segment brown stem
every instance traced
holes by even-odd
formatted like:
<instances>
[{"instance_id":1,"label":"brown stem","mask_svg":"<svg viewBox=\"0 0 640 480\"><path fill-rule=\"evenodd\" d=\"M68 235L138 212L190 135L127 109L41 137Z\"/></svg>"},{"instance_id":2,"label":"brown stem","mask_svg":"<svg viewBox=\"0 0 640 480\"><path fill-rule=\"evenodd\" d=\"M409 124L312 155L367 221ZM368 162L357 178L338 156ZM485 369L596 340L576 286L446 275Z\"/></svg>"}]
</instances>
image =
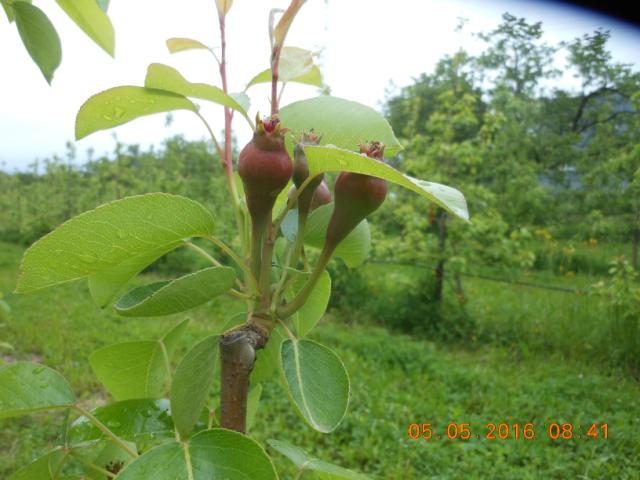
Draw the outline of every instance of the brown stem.
<instances>
[{"instance_id":1,"label":"brown stem","mask_svg":"<svg viewBox=\"0 0 640 480\"><path fill-rule=\"evenodd\" d=\"M232 151L232 128L233 112L231 108L224 106L225 125L224 142L224 149L222 161L227 183L234 207L234 213L236 218L236 222L242 239L243 239L244 225L240 212L240 206L233 168ZM228 94L228 86L226 66L226 22L224 13L219 13L219 23L221 43L221 57L219 63L219 69L222 83L223 91ZM246 252L246 246L243 242L243 248Z\"/></svg>"},{"instance_id":2,"label":"brown stem","mask_svg":"<svg viewBox=\"0 0 640 480\"><path fill-rule=\"evenodd\" d=\"M253 317L240 329L228 332L220 337L221 367L221 392L220 427L231 429L246 434L247 397L249 390L250 375L254 367L256 356L256 351L264 347L268 338L268 329L261 325L264 320Z\"/></svg>"},{"instance_id":3,"label":"brown stem","mask_svg":"<svg viewBox=\"0 0 640 480\"><path fill-rule=\"evenodd\" d=\"M279 63L281 50L281 46L275 46L272 55L271 67L272 71L272 79L271 102L271 115L277 115L279 111L279 105L278 107L279 98L277 86L279 77Z\"/></svg>"}]
</instances>

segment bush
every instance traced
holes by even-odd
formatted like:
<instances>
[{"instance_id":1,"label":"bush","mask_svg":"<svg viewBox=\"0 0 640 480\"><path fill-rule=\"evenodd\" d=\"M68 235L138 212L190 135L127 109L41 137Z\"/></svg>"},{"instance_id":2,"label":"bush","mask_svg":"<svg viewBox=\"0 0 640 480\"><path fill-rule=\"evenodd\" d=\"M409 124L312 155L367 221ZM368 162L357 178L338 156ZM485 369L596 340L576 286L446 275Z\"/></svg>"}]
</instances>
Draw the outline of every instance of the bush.
<instances>
[{"instance_id":1,"label":"bush","mask_svg":"<svg viewBox=\"0 0 640 480\"><path fill-rule=\"evenodd\" d=\"M376 274L375 281L370 281L361 270L352 270L341 264L333 267L331 271L333 288L330 307L348 312L351 317L362 317L366 320L383 325L396 331L449 341L472 338L474 330L474 323L459 302L445 295L440 303L436 302L433 297L434 288L432 272L411 275L409 283L384 280L382 275Z\"/></svg>"}]
</instances>

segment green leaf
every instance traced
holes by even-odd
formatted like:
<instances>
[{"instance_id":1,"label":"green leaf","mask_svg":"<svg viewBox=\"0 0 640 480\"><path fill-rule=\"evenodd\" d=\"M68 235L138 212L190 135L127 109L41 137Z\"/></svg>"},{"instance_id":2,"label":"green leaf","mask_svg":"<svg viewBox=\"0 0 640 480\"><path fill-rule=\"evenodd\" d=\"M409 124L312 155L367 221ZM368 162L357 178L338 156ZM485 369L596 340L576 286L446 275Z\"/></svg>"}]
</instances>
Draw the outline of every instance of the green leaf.
<instances>
[{"instance_id":1,"label":"green leaf","mask_svg":"<svg viewBox=\"0 0 640 480\"><path fill-rule=\"evenodd\" d=\"M309 296L306 302L293 316L293 321L296 328L296 332L299 337L304 337L316 326L326 311L329 301L331 293L331 279L328 272L324 271ZM294 282L291 291L290 299L294 298L304 285L309 274L299 275Z\"/></svg>"},{"instance_id":2,"label":"green leaf","mask_svg":"<svg viewBox=\"0 0 640 480\"><path fill-rule=\"evenodd\" d=\"M164 343L167 353L167 357L171 358L175 352L179 341L183 335L189 323L189 319L185 319L179 323L162 337L161 341Z\"/></svg>"},{"instance_id":3,"label":"green leaf","mask_svg":"<svg viewBox=\"0 0 640 480\"><path fill-rule=\"evenodd\" d=\"M315 430L325 433L331 432L338 426L345 414L349 400L350 385L348 375L340 358L330 349L318 343L308 340L295 340L284 340L281 349L281 365L291 397L297 410L301 415Z\"/></svg>"},{"instance_id":4,"label":"green leaf","mask_svg":"<svg viewBox=\"0 0 640 480\"><path fill-rule=\"evenodd\" d=\"M94 465L102 466L103 468L110 464L115 465L121 465L123 469L133 460L131 455L120 447L112 442L101 442L95 446L88 460ZM90 478L96 480L105 480L105 475L99 473L87 466L84 466L85 473L88 474L86 478ZM135 451L136 445L125 441L124 443L130 448Z\"/></svg>"},{"instance_id":5,"label":"green leaf","mask_svg":"<svg viewBox=\"0 0 640 480\"><path fill-rule=\"evenodd\" d=\"M74 404L75 397L69 385L62 375L50 368L39 364L27 362L18 362L0 366L0 418L5 418L24 415L34 412L51 409L68 407Z\"/></svg>"},{"instance_id":6,"label":"green leaf","mask_svg":"<svg viewBox=\"0 0 640 480\"><path fill-rule=\"evenodd\" d=\"M251 120L244 109L241 104L221 89L212 85L201 83L193 83L189 82L175 69L166 65L154 63L149 65L145 81L145 87L169 92L181 95L187 97L191 97L211 101L220 105L226 106L239 112L252 124Z\"/></svg>"},{"instance_id":7,"label":"green leaf","mask_svg":"<svg viewBox=\"0 0 640 480\"><path fill-rule=\"evenodd\" d=\"M343 259L346 264L351 268L357 267L368 257L370 249L370 232L367 220L363 220L337 247L333 254ZM326 233L333 210L333 202L319 207L310 214L305 231L304 244L315 248L322 249L326 239Z\"/></svg>"},{"instance_id":8,"label":"green leaf","mask_svg":"<svg viewBox=\"0 0 640 480\"><path fill-rule=\"evenodd\" d=\"M310 146L304 148L310 171L312 175L324 172L350 171L382 178L413 191L426 198L436 203L450 212L466 221L469 219L466 201L462 193L456 189L443 185L414 178L400 172L386 164L357 153L331 146L324 147Z\"/></svg>"},{"instance_id":9,"label":"green leaf","mask_svg":"<svg viewBox=\"0 0 640 480\"><path fill-rule=\"evenodd\" d=\"M175 37L167 40L166 43L168 49L171 54L189 50L197 49L201 49L210 50L207 46L199 41L193 39L187 38L183 38Z\"/></svg>"},{"instance_id":10,"label":"green leaf","mask_svg":"<svg viewBox=\"0 0 640 480\"><path fill-rule=\"evenodd\" d=\"M171 394L171 407L173 419L177 430L183 439L188 437L197 421L206 403L213 380L218 353L218 335L213 335L206 338L197 344L187 353L178 366L172 383Z\"/></svg>"},{"instance_id":11,"label":"green leaf","mask_svg":"<svg viewBox=\"0 0 640 480\"><path fill-rule=\"evenodd\" d=\"M73 218L35 243L26 251L21 266L16 292L25 293L105 272L125 262L133 262L136 271L140 269L142 257L150 259L164 248L170 248L183 239L190 237L211 235L213 231L213 219L209 211L198 203L183 197L160 193L153 193L144 195L124 198L107 204ZM111 290L118 290L125 277L131 273L131 268L127 274L101 277L104 282L113 281ZM149 257L143 257L151 251L155 253ZM109 295L101 295L102 301Z\"/></svg>"},{"instance_id":12,"label":"green leaf","mask_svg":"<svg viewBox=\"0 0 640 480\"><path fill-rule=\"evenodd\" d=\"M41 71L48 83L51 84L54 73L60 64L62 55L60 39L53 25L46 15L43 11L27 2L19 1L11 4L13 11L13 15L22 41L29 54Z\"/></svg>"},{"instance_id":13,"label":"green leaf","mask_svg":"<svg viewBox=\"0 0 640 480\"><path fill-rule=\"evenodd\" d=\"M279 76L278 80L282 82L293 82L311 85L319 87L323 86L320 69L313 63L313 55L310 51L296 47L284 47L281 54L279 68ZM247 88L258 83L271 83L272 79L272 73L270 68L258 74L248 83Z\"/></svg>"},{"instance_id":14,"label":"green leaf","mask_svg":"<svg viewBox=\"0 0 640 480\"><path fill-rule=\"evenodd\" d=\"M235 100L244 110L244 111L248 111L250 107L251 103L250 97L244 92L231 92L233 93L229 93L229 96Z\"/></svg>"},{"instance_id":15,"label":"green leaf","mask_svg":"<svg viewBox=\"0 0 640 480\"><path fill-rule=\"evenodd\" d=\"M250 431L255 423L258 408L259 408L262 392L262 384L258 383L249 392L247 400L247 406L246 427L247 431Z\"/></svg>"},{"instance_id":16,"label":"green leaf","mask_svg":"<svg viewBox=\"0 0 640 480\"><path fill-rule=\"evenodd\" d=\"M214 479L237 480L277 480L277 475L272 462L260 445L253 440L237 432L223 429L213 429L198 433L185 443L171 442L150 450L138 458L119 474L118 480L187 480L210 480Z\"/></svg>"},{"instance_id":17,"label":"green leaf","mask_svg":"<svg viewBox=\"0 0 640 480\"><path fill-rule=\"evenodd\" d=\"M2 6L7 18L10 23L13 23L14 19L13 11L10 5L4 3L0 3Z\"/></svg>"},{"instance_id":18,"label":"green leaf","mask_svg":"<svg viewBox=\"0 0 640 480\"><path fill-rule=\"evenodd\" d=\"M302 471L312 471L323 480L368 480L369 477L364 475L318 459L308 454L300 448L281 441L271 439L267 441L270 446L288 458Z\"/></svg>"},{"instance_id":19,"label":"green leaf","mask_svg":"<svg viewBox=\"0 0 640 480\"><path fill-rule=\"evenodd\" d=\"M140 117L153 114L177 110L186 110L197 112L197 108L191 101L180 95L164 91L134 86L122 86L109 89L92 96L81 106L76 118L75 135L77 141L97 131L108 129L121 125Z\"/></svg>"},{"instance_id":20,"label":"green leaf","mask_svg":"<svg viewBox=\"0 0 640 480\"><path fill-rule=\"evenodd\" d=\"M97 305L104 307L109 304L128 282L145 268L167 253L182 245L182 241L177 241L148 251L126 260L119 264L111 268L100 271L89 277L88 281L90 293Z\"/></svg>"},{"instance_id":21,"label":"green leaf","mask_svg":"<svg viewBox=\"0 0 640 480\"><path fill-rule=\"evenodd\" d=\"M97 44L110 55L114 57L115 41L114 30L110 20L105 11L95 0L56 0L58 4L73 21Z\"/></svg>"},{"instance_id":22,"label":"green leaf","mask_svg":"<svg viewBox=\"0 0 640 480\"><path fill-rule=\"evenodd\" d=\"M59 478L57 474L68 457L61 447L57 447L38 458L12 475L8 480L53 480Z\"/></svg>"},{"instance_id":23,"label":"green leaf","mask_svg":"<svg viewBox=\"0 0 640 480\"><path fill-rule=\"evenodd\" d=\"M169 438L174 438L174 426L171 416L169 400L165 399L154 400L150 399L134 399L114 403L94 409L91 414L110 429L115 435L129 442L136 442L158 436L163 436ZM77 445L83 443L106 438L101 430L97 428L83 415L74 421L69 430L68 437L70 445Z\"/></svg>"},{"instance_id":24,"label":"green leaf","mask_svg":"<svg viewBox=\"0 0 640 480\"><path fill-rule=\"evenodd\" d=\"M393 156L402 149L389 124L383 116L370 107L352 101L330 96L322 96L296 102L283 107L280 111L280 116L283 126L292 130L295 138L299 137L302 132L312 129L320 136L322 145L330 144L347 149L355 150L361 142L371 140L382 141L386 146L386 152L388 156Z\"/></svg>"},{"instance_id":25,"label":"green leaf","mask_svg":"<svg viewBox=\"0 0 640 480\"><path fill-rule=\"evenodd\" d=\"M227 267L211 267L181 277L175 280L157 282L136 288L123 296L114 307L119 315L131 317L139 317L162 316L184 311L198 306L227 291L232 288L236 277L234 269Z\"/></svg>"},{"instance_id":26,"label":"green leaf","mask_svg":"<svg viewBox=\"0 0 640 480\"><path fill-rule=\"evenodd\" d=\"M156 341L134 341L111 345L94 352L89 358L90 365L98 378L114 397L118 400L123 400L141 398L160 398L167 372L161 345Z\"/></svg>"}]
</instances>

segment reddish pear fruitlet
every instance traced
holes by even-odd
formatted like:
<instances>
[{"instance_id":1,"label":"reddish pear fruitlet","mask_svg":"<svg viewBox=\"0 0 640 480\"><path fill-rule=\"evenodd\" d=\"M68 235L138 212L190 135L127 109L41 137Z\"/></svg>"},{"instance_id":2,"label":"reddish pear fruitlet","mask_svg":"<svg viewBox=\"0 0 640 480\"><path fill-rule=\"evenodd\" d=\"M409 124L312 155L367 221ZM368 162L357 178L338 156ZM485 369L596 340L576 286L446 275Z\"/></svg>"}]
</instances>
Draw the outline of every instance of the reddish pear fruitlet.
<instances>
[{"instance_id":1,"label":"reddish pear fruitlet","mask_svg":"<svg viewBox=\"0 0 640 480\"><path fill-rule=\"evenodd\" d=\"M321 206L332 202L332 196L326 181L322 180L322 181L314 193L312 198L309 211L311 212ZM288 194L288 198L291 199L293 198L296 192L296 187L292 186Z\"/></svg>"},{"instance_id":2,"label":"reddish pear fruitlet","mask_svg":"<svg viewBox=\"0 0 640 480\"><path fill-rule=\"evenodd\" d=\"M306 181L309 176L309 169L307 160L304 151L304 146L309 145L319 145L320 138L311 131L308 133L303 133L302 137L294 149L294 161L292 179L297 189ZM312 179L301 192L298 198L298 211L300 216L305 217L308 213L316 190L323 180L324 174L320 174Z\"/></svg>"},{"instance_id":3,"label":"reddish pear fruitlet","mask_svg":"<svg viewBox=\"0 0 640 480\"><path fill-rule=\"evenodd\" d=\"M335 204L332 216L330 220L327 232L326 248L332 250L365 218L379 208L384 201L387 193L387 181L379 178L357 173L347 172L341 172L337 178L334 191L335 197ZM383 158L384 145L380 142L371 142L367 144L361 144L360 151L370 157L382 162Z\"/></svg>"},{"instance_id":4,"label":"reddish pear fruitlet","mask_svg":"<svg viewBox=\"0 0 640 480\"><path fill-rule=\"evenodd\" d=\"M321 206L330 203L332 200L332 196L328 186L326 182L323 179L322 181L315 191L312 199L310 207L310 212Z\"/></svg>"},{"instance_id":5,"label":"reddish pear fruitlet","mask_svg":"<svg viewBox=\"0 0 640 480\"><path fill-rule=\"evenodd\" d=\"M240 153L238 170L243 182L248 209L254 221L261 223L266 220L272 209L277 196L287 184L292 174L292 162L285 148L283 133L278 117L274 116L268 119L262 120L257 116L256 121L256 130L252 139L243 149Z\"/></svg>"}]
</instances>

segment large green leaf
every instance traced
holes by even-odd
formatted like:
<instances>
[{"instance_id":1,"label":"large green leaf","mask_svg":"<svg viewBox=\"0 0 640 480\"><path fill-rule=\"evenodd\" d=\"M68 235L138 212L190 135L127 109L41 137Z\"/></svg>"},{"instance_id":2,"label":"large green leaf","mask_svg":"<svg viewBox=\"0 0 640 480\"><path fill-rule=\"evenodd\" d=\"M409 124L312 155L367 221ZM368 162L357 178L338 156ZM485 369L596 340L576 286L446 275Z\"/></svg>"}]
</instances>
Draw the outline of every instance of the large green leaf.
<instances>
[{"instance_id":1,"label":"large green leaf","mask_svg":"<svg viewBox=\"0 0 640 480\"><path fill-rule=\"evenodd\" d=\"M93 353L89 359L90 364L96 375L117 400L121 400L145 398L159 398L166 380L169 374L168 365L181 337L185 331L189 320L183 320L157 341L139 341L119 343L105 347Z\"/></svg>"},{"instance_id":2,"label":"large green leaf","mask_svg":"<svg viewBox=\"0 0 640 480\"><path fill-rule=\"evenodd\" d=\"M60 64L62 55L60 39L53 25L44 12L37 7L32 5L28 2L20 1L16 1L11 4L13 16L15 20L22 41L29 54L41 71L48 83L50 84L53 78L53 74Z\"/></svg>"},{"instance_id":3,"label":"large green leaf","mask_svg":"<svg viewBox=\"0 0 640 480\"><path fill-rule=\"evenodd\" d=\"M61 447L57 447L41 456L12 475L8 480L53 480L59 478L59 473L68 456Z\"/></svg>"},{"instance_id":4,"label":"large green leaf","mask_svg":"<svg viewBox=\"0 0 640 480\"><path fill-rule=\"evenodd\" d=\"M189 319L185 319L179 323L163 336L161 340L164 343L168 358L172 358L173 354L174 354L180 340L184 334L187 328L189 323Z\"/></svg>"},{"instance_id":5,"label":"large green leaf","mask_svg":"<svg viewBox=\"0 0 640 480\"><path fill-rule=\"evenodd\" d=\"M305 303L293 316L293 321L296 328L296 332L299 337L304 337L316 326L324 314L327 308L331 293L331 279L328 272L324 271L320 277ZM303 287L309 274L305 274L297 277L292 286L290 299L294 298L295 296Z\"/></svg>"},{"instance_id":6,"label":"large green leaf","mask_svg":"<svg viewBox=\"0 0 640 480\"><path fill-rule=\"evenodd\" d=\"M183 197L160 193L154 193L118 200L107 204L73 218L32 245L26 252L22 261L16 292L25 293L109 271L122 264L127 264L126 275L104 275L101 280L110 286L110 292L117 291L128 278L132 271L140 270L143 258L150 262L160 252L175 245L184 238L210 235L213 230L213 219L209 211L198 203ZM100 295L101 300L110 297L110 293ZM144 257L150 252L154 252L150 257Z\"/></svg>"},{"instance_id":7,"label":"large green leaf","mask_svg":"<svg viewBox=\"0 0 640 480\"><path fill-rule=\"evenodd\" d=\"M176 53L188 50L196 49L200 49L211 50L201 42L190 38L175 37L167 40L166 43L168 49L170 53Z\"/></svg>"},{"instance_id":8,"label":"large green leaf","mask_svg":"<svg viewBox=\"0 0 640 480\"><path fill-rule=\"evenodd\" d=\"M163 316L191 309L204 303L232 288L236 277L234 269L227 267L211 267L181 277L175 280L157 282L136 288L123 296L115 306L116 312L122 316L137 317Z\"/></svg>"},{"instance_id":9,"label":"large green leaf","mask_svg":"<svg viewBox=\"0 0 640 480\"><path fill-rule=\"evenodd\" d=\"M93 353L89 358L90 365L98 378L114 397L118 400L123 400L141 398L159 398L168 372L160 343L156 341L135 341L115 344L103 348Z\"/></svg>"},{"instance_id":10,"label":"large green leaf","mask_svg":"<svg viewBox=\"0 0 640 480\"><path fill-rule=\"evenodd\" d=\"M0 418L12 417L55 408L62 408L73 405L75 401L75 397L69 385L62 375L50 368L39 364L27 362L19 362L0 366Z\"/></svg>"},{"instance_id":11,"label":"large green leaf","mask_svg":"<svg viewBox=\"0 0 640 480\"><path fill-rule=\"evenodd\" d=\"M107 306L126 284L130 279L134 277L146 267L167 253L182 245L183 241L178 241L152 249L139 255L128 259L108 269L100 271L89 277L88 281L90 293L95 302L101 307Z\"/></svg>"},{"instance_id":12,"label":"large green leaf","mask_svg":"<svg viewBox=\"0 0 640 480\"><path fill-rule=\"evenodd\" d=\"M332 146L321 147L317 146L307 146L305 151L310 171L312 175L324 172L350 171L382 178L415 192L439 205L464 220L469 221L469 215L465 198L461 192L451 187L414 178L398 171L386 164L371 158L343 149Z\"/></svg>"},{"instance_id":13,"label":"large green leaf","mask_svg":"<svg viewBox=\"0 0 640 480\"><path fill-rule=\"evenodd\" d=\"M189 436L206 403L213 380L218 352L218 335L213 335L206 338L197 344L187 353L178 366L171 388L171 407L173 419L177 430L183 439Z\"/></svg>"},{"instance_id":14,"label":"large green leaf","mask_svg":"<svg viewBox=\"0 0 640 480\"><path fill-rule=\"evenodd\" d=\"M104 50L114 57L115 41L114 29L109 18L96 0L56 0L59 5L72 20L95 42Z\"/></svg>"},{"instance_id":15,"label":"large green leaf","mask_svg":"<svg viewBox=\"0 0 640 480\"><path fill-rule=\"evenodd\" d=\"M198 433L185 443L171 442L152 449L138 458L119 474L118 480L210 480L214 479L237 480L274 480L278 478L271 460L260 446L253 440L237 432L221 429L213 429Z\"/></svg>"},{"instance_id":16,"label":"large green leaf","mask_svg":"<svg viewBox=\"0 0 640 480\"><path fill-rule=\"evenodd\" d=\"M368 480L367 476L318 459L308 454L300 448L281 441L270 439L267 443L273 448L288 458L302 471L313 471L322 480Z\"/></svg>"},{"instance_id":17,"label":"large green leaf","mask_svg":"<svg viewBox=\"0 0 640 480\"><path fill-rule=\"evenodd\" d=\"M134 399L114 403L94 409L91 414L110 429L115 435L129 442L137 442L152 437L160 436L174 438L174 427L171 416L169 401L165 399ZM105 438L103 432L96 427L86 417L80 417L72 423L68 433L68 440L71 445L75 445Z\"/></svg>"},{"instance_id":18,"label":"large green leaf","mask_svg":"<svg viewBox=\"0 0 640 480\"><path fill-rule=\"evenodd\" d=\"M345 415L349 400L350 385L348 375L340 358L330 349L318 343L308 340L289 340L284 341L281 348L281 364L291 397L296 408L301 415L314 429L324 433L333 431Z\"/></svg>"},{"instance_id":19,"label":"large green leaf","mask_svg":"<svg viewBox=\"0 0 640 480\"><path fill-rule=\"evenodd\" d=\"M201 83L193 83L188 81L175 69L169 66L157 63L149 64L145 81L145 87L161 90L189 97L197 98L214 102L221 105L226 106L239 112L251 123L251 121L241 104L221 89L212 85Z\"/></svg>"},{"instance_id":20,"label":"large green leaf","mask_svg":"<svg viewBox=\"0 0 640 480\"><path fill-rule=\"evenodd\" d=\"M321 96L306 100L298 101L281 108L280 115L283 126L292 130L296 138L304 131L312 129L320 136L322 145L329 144L348 149L355 150L361 142L371 140L382 141L386 146L386 151L389 156L393 156L402 148L386 119L372 108L352 101L330 96Z\"/></svg>"},{"instance_id":21,"label":"large green leaf","mask_svg":"<svg viewBox=\"0 0 640 480\"><path fill-rule=\"evenodd\" d=\"M165 91L133 86L122 86L109 89L92 96L81 106L76 118L75 133L77 141L97 131L111 128L128 122L140 117L153 114L177 110L186 110L197 112L197 108L191 101L180 95Z\"/></svg>"},{"instance_id":22,"label":"large green leaf","mask_svg":"<svg viewBox=\"0 0 640 480\"><path fill-rule=\"evenodd\" d=\"M363 220L358 225L336 248L334 255L342 258L347 265L352 268L359 266L368 257L371 243L369 226L367 221ZM326 233L333 210L333 202L319 207L310 214L306 224L304 244L315 248L322 249L326 239Z\"/></svg>"}]
</instances>

